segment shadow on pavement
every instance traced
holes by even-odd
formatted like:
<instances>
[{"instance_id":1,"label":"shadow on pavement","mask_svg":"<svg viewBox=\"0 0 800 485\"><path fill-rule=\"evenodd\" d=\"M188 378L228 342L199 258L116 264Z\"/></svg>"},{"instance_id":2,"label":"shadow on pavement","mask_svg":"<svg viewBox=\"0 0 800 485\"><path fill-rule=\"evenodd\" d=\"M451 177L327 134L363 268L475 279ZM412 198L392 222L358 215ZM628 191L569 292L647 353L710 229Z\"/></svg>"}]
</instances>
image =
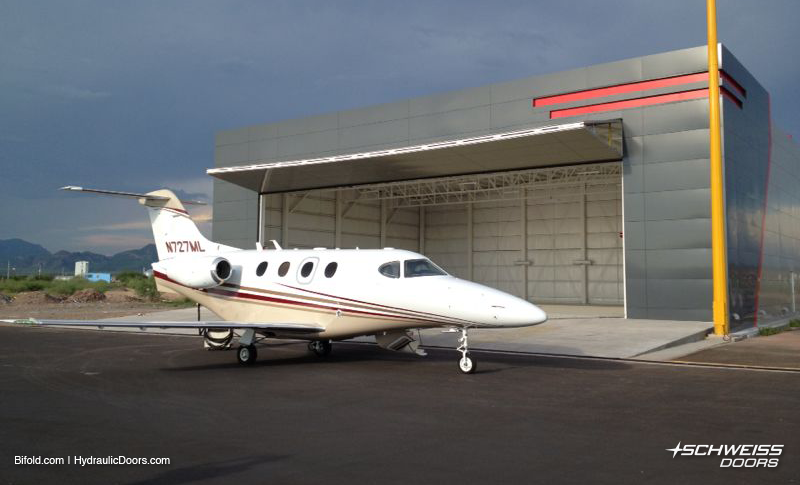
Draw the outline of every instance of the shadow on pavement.
<instances>
[{"instance_id":1,"label":"shadow on pavement","mask_svg":"<svg viewBox=\"0 0 800 485\"><path fill-rule=\"evenodd\" d=\"M255 467L289 458L289 456L273 455L256 455L256 456L211 462L169 470L149 478L131 483L130 485L157 484L174 484L189 483L225 477L230 475L247 471Z\"/></svg>"}]
</instances>

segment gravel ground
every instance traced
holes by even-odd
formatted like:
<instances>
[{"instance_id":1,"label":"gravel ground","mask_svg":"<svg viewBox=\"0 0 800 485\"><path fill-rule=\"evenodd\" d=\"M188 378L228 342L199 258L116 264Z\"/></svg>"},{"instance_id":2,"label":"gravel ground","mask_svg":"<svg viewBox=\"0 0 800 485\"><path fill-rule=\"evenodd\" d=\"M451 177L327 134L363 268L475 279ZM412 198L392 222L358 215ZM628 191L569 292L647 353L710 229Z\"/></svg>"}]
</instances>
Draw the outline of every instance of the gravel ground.
<instances>
[{"instance_id":1,"label":"gravel ground","mask_svg":"<svg viewBox=\"0 0 800 485\"><path fill-rule=\"evenodd\" d=\"M162 302L145 301L135 296L134 292L122 290L107 292L103 300L81 302L68 299L61 301L48 296L41 292L34 292L20 293L9 303L0 298L0 319L25 318L50 319L79 319L94 320L127 316L180 308L181 306L166 301Z\"/></svg>"}]
</instances>

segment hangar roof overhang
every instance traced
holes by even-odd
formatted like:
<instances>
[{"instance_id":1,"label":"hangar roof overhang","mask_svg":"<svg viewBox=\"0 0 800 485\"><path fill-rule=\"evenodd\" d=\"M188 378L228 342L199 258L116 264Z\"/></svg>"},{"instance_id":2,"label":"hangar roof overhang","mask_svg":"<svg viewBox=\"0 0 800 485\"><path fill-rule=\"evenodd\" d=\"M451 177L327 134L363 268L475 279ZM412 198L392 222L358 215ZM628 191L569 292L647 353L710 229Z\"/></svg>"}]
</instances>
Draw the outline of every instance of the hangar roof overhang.
<instances>
[{"instance_id":1,"label":"hangar roof overhang","mask_svg":"<svg viewBox=\"0 0 800 485\"><path fill-rule=\"evenodd\" d=\"M309 159L280 161L207 169L208 174L220 179L260 193L274 193L412 180L429 178L621 160L623 152L621 119L606 121L576 122L405 147Z\"/></svg>"}]
</instances>

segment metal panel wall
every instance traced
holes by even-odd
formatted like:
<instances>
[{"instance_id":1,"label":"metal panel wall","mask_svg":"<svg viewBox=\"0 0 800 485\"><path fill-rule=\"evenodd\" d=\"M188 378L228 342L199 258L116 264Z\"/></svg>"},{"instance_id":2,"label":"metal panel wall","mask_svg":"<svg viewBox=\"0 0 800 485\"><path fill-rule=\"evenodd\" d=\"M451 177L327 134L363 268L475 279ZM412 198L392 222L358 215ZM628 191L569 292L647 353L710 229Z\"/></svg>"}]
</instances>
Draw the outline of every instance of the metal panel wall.
<instances>
[{"instance_id":1,"label":"metal panel wall","mask_svg":"<svg viewBox=\"0 0 800 485\"><path fill-rule=\"evenodd\" d=\"M470 279L470 264L468 256L470 247L468 236L470 225L468 221L469 209L464 205L448 205L425 207L424 249L426 255L449 272L457 277Z\"/></svg>"},{"instance_id":2,"label":"metal panel wall","mask_svg":"<svg viewBox=\"0 0 800 485\"><path fill-rule=\"evenodd\" d=\"M599 304L620 305L624 303L622 242L620 236L622 225L621 202L621 191L618 183L610 183L599 192L585 194L584 187L572 187L561 189L557 198L528 199L528 260L532 263L528 271L529 296L533 301L578 304Z\"/></svg>"},{"instance_id":3,"label":"metal panel wall","mask_svg":"<svg viewBox=\"0 0 800 485\"><path fill-rule=\"evenodd\" d=\"M587 303L594 304L624 305L624 275L622 233L622 209L621 188L619 184L608 184L602 193L589 193L586 197L586 259L592 263L586 267L587 275Z\"/></svg>"},{"instance_id":4,"label":"metal panel wall","mask_svg":"<svg viewBox=\"0 0 800 485\"><path fill-rule=\"evenodd\" d=\"M419 242L418 211L414 209L401 209L390 211L383 209L380 202L357 200L351 190L342 189L293 194L265 194L262 199L262 243L266 244L272 238L286 247L309 248L317 247L366 248L392 247L417 251ZM380 222L383 213L384 224Z\"/></svg>"},{"instance_id":5,"label":"metal panel wall","mask_svg":"<svg viewBox=\"0 0 800 485\"><path fill-rule=\"evenodd\" d=\"M763 248L763 265L760 285L758 326L763 325L783 319L800 315L800 246L800 149L790 135L773 126L771 136L771 162L769 182L767 193L768 200Z\"/></svg>"},{"instance_id":6,"label":"metal panel wall","mask_svg":"<svg viewBox=\"0 0 800 485\"><path fill-rule=\"evenodd\" d=\"M747 89L741 109L725 97L722 105L725 176L726 216L730 317L732 331L752 328L756 318L759 266L762 248L762 231L764 235L764 255L780 254L779 246L772 246L770 234L780 234L779 224L772 226L775 232L763 232L763 221L767 184L767 172L769 164L769 105L768 94L727 51L723 50L723 65L725 70ZM762 282L762 294L771 296L773 286ZM773 307L780 300L768 297L762 303ZM767 271L765 276L769 281L774 273ZM771 314L778 309L770 309ZM770 266L777 269L780 265Z\"/></svg>"},{"instance_id":7,"label":"metal panel wall","mask_svg":"<svg viewBox=\"0 0 800 485\"><path fill-rule=\"evenodd\" d=\"M472 244L473 280L526 299L525 288L523 282L525 268L518 263L523 259L520 252L522 245L521 241L520 204L517 200L496 202L474 203L472 213L473 242Z\"/></svg>"}]
</instances>

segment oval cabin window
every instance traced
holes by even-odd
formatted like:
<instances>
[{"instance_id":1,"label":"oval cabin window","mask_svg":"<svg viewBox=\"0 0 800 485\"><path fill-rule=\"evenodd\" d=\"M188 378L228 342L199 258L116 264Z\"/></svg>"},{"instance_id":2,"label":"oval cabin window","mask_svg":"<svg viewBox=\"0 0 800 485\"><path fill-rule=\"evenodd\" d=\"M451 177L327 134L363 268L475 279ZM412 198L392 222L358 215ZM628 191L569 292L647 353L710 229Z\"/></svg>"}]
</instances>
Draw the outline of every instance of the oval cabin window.
<instances>
[{"instance_id":1,"label":"oval cabin window","mask_svg":"<svg viewBox=\"0 0 800 485\"><path fill-rule=\"evenodd\" d=\"M303 278L307 278L311 273L313 269L314 265L314 263L309 261L304 264L301 268L301 275Z\"/></svg>"},{"instance_id":2,"label":"oval cabin window","mask_svg":"<svg viewBox=\"0 0 800 485\"><path fill-rule=\"evenodd\" d=\"M338 263L334 262L330 262L326 267L324 272L325 276L325 277L330 278L335 274L338 267Z\"/></svg>"},{"instance_id":3,"label":"oval cabin window","mask_svg":"<svg viewBox=\"0 0 800 485\"><path fill-rule=\"evenodd\" d=\"M265 262L262 262L257 266L256 273L257 276L263 276L266 271L268 266L268 262L264 261Z\"/></svg>"},{"instance_id":4,"label":"oval cabin window","mask_svg":"<svg viewBox=\"0 0 800 485\"><path fill-rule=\"evenodd\" d=\"M280 266L278 272L279 276L283 277L284 276L288 273L290 267L290 263L288 262L283 262Z\"/></svg>"}]
</instances>

